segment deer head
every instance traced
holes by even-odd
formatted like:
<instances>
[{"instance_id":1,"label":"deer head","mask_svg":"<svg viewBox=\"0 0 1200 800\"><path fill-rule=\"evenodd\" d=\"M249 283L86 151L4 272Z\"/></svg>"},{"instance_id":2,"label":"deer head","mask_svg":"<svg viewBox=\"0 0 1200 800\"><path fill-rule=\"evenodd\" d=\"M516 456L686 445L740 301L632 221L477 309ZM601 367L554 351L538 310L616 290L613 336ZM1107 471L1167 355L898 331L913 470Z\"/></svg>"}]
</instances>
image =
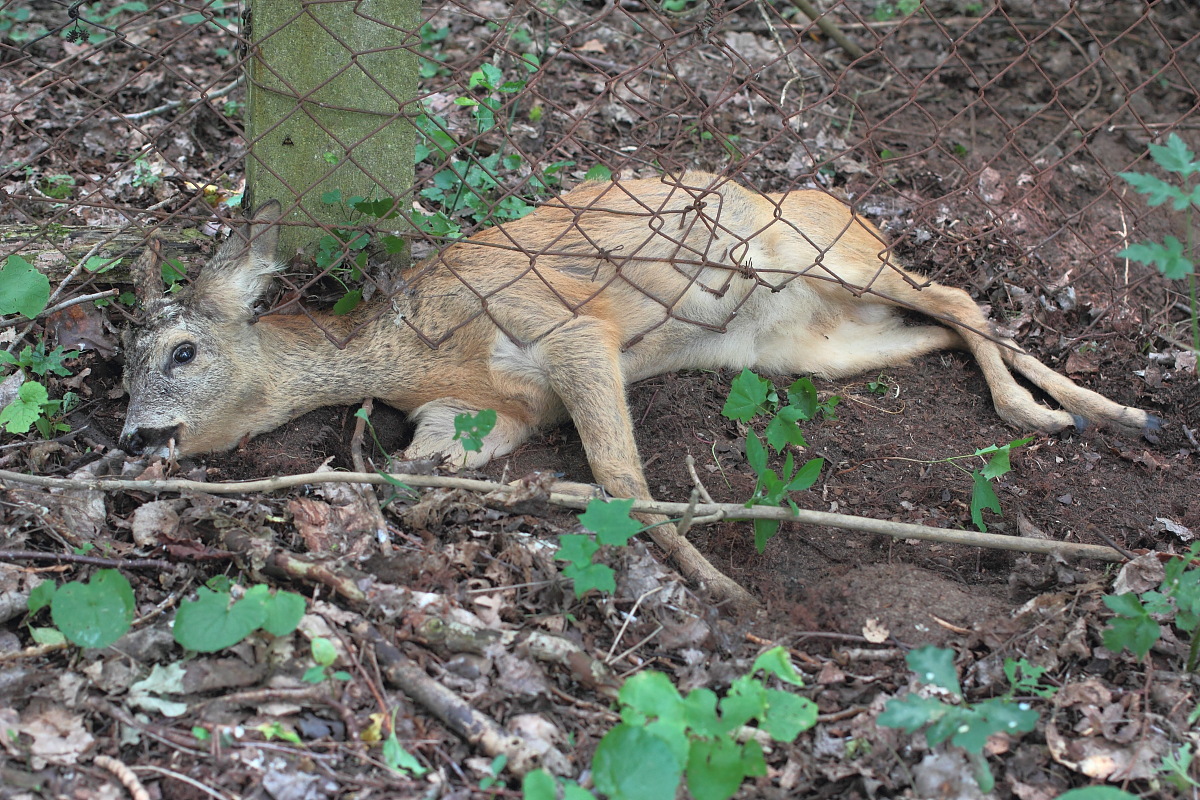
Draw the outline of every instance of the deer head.
<instances>
[{"instance_id":1,"label":"deer head","mask_svg":"<svg viewBox=\"0 0 1200 800\"><path fill-rule=\"evenodd\" d=\"M142 321L126 331L122 339L125 353L124 386L131 399L120 439L121 447L130 453L166 455L173 440L176 454L183 455L232 448L244 436L271 428L258 425L265 385L271 380L270 356L262 346L254 321L254 303L266 290L279 266L276 256L280 207L275 200L260 207L248 225L238 227L189 286L175 294L165 294L157 265L145 258L134 275Z\"/></svg>"}]
</instances>

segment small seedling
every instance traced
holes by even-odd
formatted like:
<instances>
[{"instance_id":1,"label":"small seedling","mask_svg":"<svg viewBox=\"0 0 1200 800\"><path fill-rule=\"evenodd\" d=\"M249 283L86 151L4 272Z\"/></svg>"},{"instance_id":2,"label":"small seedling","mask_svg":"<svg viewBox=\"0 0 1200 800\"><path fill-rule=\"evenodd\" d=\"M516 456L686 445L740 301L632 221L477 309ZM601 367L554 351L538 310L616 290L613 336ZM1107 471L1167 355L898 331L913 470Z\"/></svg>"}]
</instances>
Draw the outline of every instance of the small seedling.
<instances>
[{"instance_id":1,"label":"small seedling","mask_svg":"<svg viewBox=\"0 0 1200 800\"><path fill-rule=\"evenodd\" d=\"M989 735L1001 732L1012 733L1033 731L1040 715L1027 703L1013 700L1017 690L1016 684L1004 695L974 704L966 704L954 665L954 651L931 646L926 646L910 651L906 658L909 668L917 674L920 683L936 687L949 693L954 703L948 703L934 697L924 697L914 692L889 701L877 720L881 726L901 729L910 734L923 729L929 746L934 746L947 741L964 749L973 767L977 783L984 793L992 792L995 782L982 751ZM1037 676L1026 673L1026 683L1031 677L1036 686ZM1010 667L1006 661L1005 672L1010 675ZM1012 667L1013 673L1026 667Z\"/></svg>"},{"instance_id":2,"label":"small seedling","mask_svg":"<svg viewBox=\"0 0 1200 800\"><path fill-rule=\"evenodd\" d=\"M67 392L62 399L50 399L47 388L40 382L32 379L31 375L44 376L48 374L66 376L71 375L63 362L67 359L78 357L79 351L65 351L60 345L47 352L44 340L40 339L33 345L28 345L16 356L0 350L0 365L14 366L25 374L25 379L18 390L16 398L0 410L0 429L15 434L25 434L35 425L44 439L51 439L58 434L70 432L70 426L63 420L63 415L75 405L78 399L74 392Z\"/></svg>"},{"instance_id":3,"label":"small seedling","mask_svg":"<svg viewBox=\"0 0 1200 800\"><path fill-rule=\"evenodd\" d=\"M1192 213L1193 207L1200 203L1200 183L1192 177L1200 172L1200 162L1178 135L1173 133L1168 138L1166 145L1149 145L1149 151L1152 158L1163 170L1179 176L1179 186L1149 174L1134 172L1119 173L1138 192L1147 196L1149 206L1159 206L1170 201L1175 211L1184 211L1185 244L1173 236L1166 236L1161 243L1148 240L1125 247L1118 255L1143 264L1155 266L1162 275L1170 280L1188 279L1193 350L1200 353L1200 310L1197 300Z\"/></svg>"},{"instance_id":4,"label":"small seedling","mask_svg":"<svg viewBox=\"0 0 1200 800\"><path fill-rule=\"evenodd\" d=\"M756 483L747 507L757 505L780 506L786 501L795 512L799 508L788 496L791 492L809 489L816 481L825 461L819 458L810 460L798 468L794 464L794 453L788 449L782 471L778 473L768 467L769 447L779 454L789 445L803 448L807 444L798 422L811 420L819 414L834 420L833 412L839 397L820 402L811 379L801 377L788 387L785 404L771 382L745 368L732 383L730 393L722 410L724 417L746 423L760 416L773 415L764 432L766 445L753 428L748 431L746 439L747 462L756 475ZM755 519L754 526L756 548L761 552L780 527L780 520Z\"/></svg>"},{"instance_id":5,"label":"small seedling","mask_svg":"<svg viewBox=\"0 0 1200 800\"><path fill-rule=\"evenodd\" d=\"M1191 567L1192 562L1200 557L1200 542L1196 542L1184 556L1172 559L1165 565L1165 577L1158 589L1145 591L1139 596L1132 593L1104 596L1103 601L1116 615L1102 635L1104 646L1115 653L1128 648L1139 660L1144 658L1156 642L1161 638L1163 625L1173 625L1190 643L1186 664L1187 671L1195 671L1200 664L1200 568Z\"/></svg>"},{"instance_id":6,"label":"small seedling","mask_svg":"<svg viewBox=\"0 0 1200 800\"><path fill-rule=\"evenodd\" d=\"M351 674L341 670L331 670L337 659L337 651L331 641L322 637L315 637L312 641L310 646L311 652L315 665L307 670L302 677L303 681L316 684L331 679L342 681L347 681L351 679Z\"/></svg>"},{"instance_id":7,"label":"small seedling","mask_svg":"<svg viewBox=\"0 0 1200 800\"><path fill-rule=\"evenodd\" d=\"M492 409L484 409L475 414L461 413L456 415L454 421L455 428L454 441L460 441L465 451L470 452L481 452L484 438L493 430L497 420L497 412Z\"/></svg>"},{"instance_id":8,"label":"small seedling","mask_svg":"<svg viewBox=\"0 0 1200 800\"><path fill-rule=\"evenodd\" d=\"M643 529L640 523L630 517L633 499L617 499L605 501L599 498L592 498L589 502L585 512L577 517L582 526L593 533L594 537L582 534L564 534L559 536L559 549L554 559L570 562L563 568L563 576L572 580L576 597L581 597L592 589L611 594L616 589L614 572L610 566L592 562L602 546L624 546L635 535Z\"/></svg>"},{"instance_id":9,"label":"small seedling","mask_svg":"<svg viewBox=\"0 0 1200 800\"><path fill-rule=\"evenodd\" d=\"M603 795L614 798L675 798L682 779L696 800L727 800L738 791L746 777L766 775L762 746L754 736L740 736L747 725L757 719L759 729L776 742L790 742L817 722L817 707L811 700L780 689L768 688L765 678L755 677L760 672L796 686L804 685L783 648L774 648L758 656L749 673L734 680L724 698L705 688L692 690L685 698L666 675L652 671L641 672L626 680L618 695L622 722L604 735L596 749L592 765L593 784ZM561 785L563 797L572 800L595 797L571 781L560 781L541 770L526 776L523 786L525 800L551 800Z\"/></svg>"}]
</instances>

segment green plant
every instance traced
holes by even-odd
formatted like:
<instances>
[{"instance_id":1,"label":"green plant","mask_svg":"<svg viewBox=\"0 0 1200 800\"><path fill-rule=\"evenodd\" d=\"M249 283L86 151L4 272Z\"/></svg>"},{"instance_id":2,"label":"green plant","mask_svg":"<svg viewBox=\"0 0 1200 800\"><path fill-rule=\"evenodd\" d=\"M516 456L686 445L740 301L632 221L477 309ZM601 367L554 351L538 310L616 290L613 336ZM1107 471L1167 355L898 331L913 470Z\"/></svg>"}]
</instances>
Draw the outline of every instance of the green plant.
<instances>
[{"instance_id":1,"label":"green plant","mask_svg":"<svg viewBox=\"0 0 1200 800\"><path fill-rule=\"evenodd\" d=\"M894 4L890 2L881 2L875 8L873 15L876 20L882 22L891 20L897 17L906 17L911 15L920 9L921 4L921 0L898 0Z\"/></svg>"},{"instance_id":2,"label":"green plant","mask_svg":"<svg viewBox=\"0 0 1200 800\"><path fill-rule=\"evenodd\" d=\"M56 434L70 432L70 426L63 420L63 415L75 405L78 397L72 392L67 392L62 399L50 399L46 387L40 382L29 378L30 374L41 376L52 374L67 377L70 373L63 363L66 359L78 357L79 351L65 351L60 345L47 352L44 340L38 339L34 345L28 345L16 356L0 350L0 365L14 366L25 374L25 379L18 390L17 397L0 410L0 429L15 434L26 434L31 427L36 427L44 439L52 439Z\"/></svg>"},{"instance_id":3,"label":"green plant","mask_svg":"<svg viewBox=\"0 0 1200 800\"><path fill-rule=\"evenodd\" d=\"M642 526L629 516L633 499L615 499L606 501L598 498L589 501L586 511L577 517L582 526L593 533L594 537L582 534L562 534L559 538L559 548L554 559L570 562L563 569L563 576L572 580L576 597L581 597L587 592L593 589L608 593L615 592L615 578L612 568L602 564L593 563L593 559L602 546L625 546L630 538L642 530Z\"/></svg>"},{"instance_id":4,"label":"green plant","mask_svg":"<svg viewBox=\"0 0 1200 800\"><path fill-rule=\"evenodd\" d=\"M780 506L785 500L794 512L799 509L788 496L791 492L808 489L814 484L824 463L822 458L813 459L796 469L793 452L788 450L781 473L777 473L768 467L768 447L780 454L788 444L803 447L807 444L797 423L810 420L821 414L831 420L839 398L833 397L823 402L818 401L816 389L809 378L800 378L789 386L784 404L771 382L745 368L732 383L730 393L722 410L723 415L732 420L748 422L761 415L773 415L764 432L766 446L753 428L748 431L746 439L747 461L756 475L756 483L747 507L758 505ZM754 526L756 548L761 552L780 527L780 520L755 519Z\"/></svg>"},{"instance_id":5,"label":"green plant","mask_svg":"<svg viewBox=\"0 0 1200 800\"><path fill-rule=\"evenodd\" d=\"M64 174L45 175L39 182L39 188L41 192L52 199L63 200L69 198L75 185L75 180L72 176Z\"/></svg>"},{"instance_id":6,"label":"green plant","mask_svg":"<svg viewBox=\"0 0 1200 800\"><path fill-rule=\"evenodd\" d=\"M43 35L47 32L44 26L36 22L30 22L32 15L32 8L26 4L19 5L5 4L0 10L0 37L6 37L15 43L20 44Z\"/></svg>"},{"instance_id":7,"label":"green plant","mask_svg":"<svg viewBox=\"0 0 1200 800\"><path fill-rule=\"evenodd\" d=\"M72 581L59 586L50 581L44 581L31 592L26 603L31 616L49 605L55 628L70 642L84 648L101 648L112 644L129 630L133 620L135 605L133 591L127 579L118 570L106 569L95 572L88 582ZM47 636L47 630L34 628L34 638L41 642L52 641Z\"/></svg>"},{"instance_id":8,"label":"green plant","mask_svg":"<svg viewBox=\"0 0 1200 800\"><path fill-rule=\"evenodd\" d=\"M1115 653L1128 648L1140 661L1161 637L1163 624L1171 624L1191 642L1185 666L1188 671L1195 671L1200 661L1200 568L1188 568L1194 560L1200 557L1200 542L1196 542L1183 556L1171 559L1165 566L1165 577L1157 590L1149 590L1138 596L1131 592L1117 595L1104 595L1103 601L1116 615L1102 635L1104 646Z\"/></svg>"},{"instance_id":9,"label":"green plant","mask_svg":"<svg viewBox=\"0 0 1200 800\"><path fill-rule=\"evenodd\" d=\"M198 588L196 600L182 602L177 612L173 629L174 638L182 647L199 652L213 652L233 646L260 628L275 636L285 635L295 630L306 610L303 596L287 591L271 592L266 585L256 585L245 588L237 587L226 576L218 576L209 580L207 586Z\"/></svg>"},{"instance_id":10,"label":"green plant","mask_svg":"<svg viewBox=\"0 0 1200 800\"><path fill-rule=\"evenodd\" d=\"M457 414L454 419L455 433L453 437L453 441L461 441L464 450L468 452L478 452L482 451L483 440L494 428L497 418L497 412L492 409L484 409L475 414L463 413Z\"/></svg>"},{"instance_id":11,"label":"green plant","mask_svg":"<svg viewBox=\"0 0 1200 800\"><path fill-rule=\"evenodd\" d=\"M928 645L911 651L906 658L909 668L918 675L918 682L948 691L955 703L948 703L935 697L924 697L914 692L889 700L878 719L878 725L901 729L910 734L923 729L929 746L934 746L947 741L964 749L973 767L977 782L984 793L992 792L995 782L982 752L989 735L1000 732L1012 733L1032 731L1040 715L1028 703L1015 701L1016 684L1004 695L973 704L965 702L954 665L954 651ZM1013 674L1028 667L1017 662L1010 673L1010 658L1005 665L1006 674Z\"/></svg>"},{"instance_id":12,"label":"green plant","mask_svg":"<svg viewBox=\"0 0 1200 800\"><path fill-rule=\"evenodd\" d=\"M1163 276L1170 280L1188 279L1191 316L1192 348L1200 353L1200 308L1197 303L1194 236L1192 222L1193 205L1200 204L1200 182L1194 181L1193 176L1200 172L1200 162L1178 135L1173 133L1168 138L1166 145L1149 145L1149 152L1154 162L1165 171L1179 176L1180 185L1176 185L1149 174L1134 172L1119 173L1138 192L1147 196L1147 203L1154 208L1170 200L1175 210L1184 212L1185 245L1173 236L1166 236L1161 244L1148 240L1125 247L1117 255L1143 264L1155 266Z\"/></svg>"},{"instance_id":13,"label":"green plant","mask_svg":"<svg viewBox=\"0 0 1200 800\"><path fill-rule=\"evenodd\" d=\"M501 69L485 62L468 78L467 93L456 98L454 104L469 109L475 125L475 136L470 147L462 147L449 132L449 123L445 118L428 112L417 117L418 142L415 149L415 162L428 161L439 168L419 194L433 211L412 211L410 220L416 228L436 236L453 239L462 237L462 218L482 226L523 218L535 208L528 200L547 193L560 184L562 169L574 165L573 161L554 162L527 176L525 194L506 193L502 184L505 175L525 172L524 158L518 153L505 153L503 144L487 156L478 154L475 143L479 137L500 126L505 98L520 92L527 84L526 79L507 77ZM521 67L528 73L536 73L540 62L534 54L520 56ZM509 101L509 115L506 124L510 126L518 104Z\"/></svg>"},{"instance_id":14,"label":"green plant","mask_svg":"<svg viewBox=\"0 0 1200 800\"><path fill-rule=\"evenodd\" d=\"M868 391L873 394L882 395L886 394L889 390L891 383L890 379L881 373L873 380L867 382L866 387Z\"/></svg>"},{"instance_id":15,"label":"green plant","mask_svg":"<svg viewBox=\"0 0 1200 800\"><path fill-rule=\"evenodd\" d=\"M490 772L491 774L480 780L479 788L482 792L495 788L503 788L504 784L502 773L507 763L507 756L500 754L495 757L490 766Z\"/></svg>"},{"instance_id":16,"label":"green plant","mask_svg":"<svg viewBox=\"0 0 1200 800\"><path fill-rule=\"evenodd\" d=\"M337 658L337 651L332 642L324 637L315 637L310 644L311 655L316 665L307 670L302 677L302 681L316 684L332 679L342 681L348 681L351 677L349 673L341 670L331 670Z\"/></svg>"},{"instance_id":17,"label":"green plant","mask_svg":"<svg viewBox=\"0 0 1200 800\"><path fill-rule=\"evenodd\" d=\"M450 71L443 65L444 55L439 52L437 46L447 39L451 32L449 26L436 28L429 22L425 22L420 29L420 35L422 43L419 47L420 54L419 77L424 80L440 76L449 75Z\"/></svg>"},{"instance_id":18,"label":"green plant","mask_svg":"<svg viewBox=\"0 0 1200 800\"><path fill-rule=\"evenodd\" d=\"M63 38L72 43L102 42L107 39L113 26L113 18L124 13L139 13L148 11L148 4L139 0L130 1L113 4L106 2L95 2L88 4L79 4L74 25L62 32ZM86 28L80 23L90 23Z\"/></svg>"},{"instance_id":19,"label":"green plant","mask_svg":"<svg viewBox=\"0 0 1200 800\"><path fill-rule=\"evenodd\" d=\"M1181 792L1200 789L1200 783L1190 776L1191 767L1194 757L1191 744L1183 744L1173 753L1168 753L1163 756L1160 769L1163 774L1163 779Z\"/></svg>"},{"instance_id":20,"label":"green plant","mask_svg":"<svg viewBox=\"0 0 1200 800\"><path fill-rule=\"evenodd\" d=\"M767 774L761 743L752 736L738 736L750 722L757 720L759 729L775 741L790 742L817 722L817 706L810 700L782 690L769 688L763 678L755 677L760 671L798 687L804 685L784 649L776 647L758 656L747 675L735 679L723 698L707 688L695 689L684 698L666 675L648 670L626 680L619 693L621 722L605 734L596 749L592 765L594 785L601 794L617 800L673 800L682 778L695 800L728 800L748 777ZM527 776L523 784L525 800L553 800L560 782L542 770ZM571 782L562 782L563 798L587 798L595 796Z\"/></svg>"}]
</instances>

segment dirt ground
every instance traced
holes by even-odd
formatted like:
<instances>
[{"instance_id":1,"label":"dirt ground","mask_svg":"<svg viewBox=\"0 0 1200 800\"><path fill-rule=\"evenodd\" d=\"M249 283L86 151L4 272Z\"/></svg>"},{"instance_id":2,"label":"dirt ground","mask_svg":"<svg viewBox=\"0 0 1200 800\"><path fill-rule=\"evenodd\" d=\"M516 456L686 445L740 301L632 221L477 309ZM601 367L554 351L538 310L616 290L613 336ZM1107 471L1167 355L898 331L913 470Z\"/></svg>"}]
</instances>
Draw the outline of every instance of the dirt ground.
<instances>
[{"instance_id":1,"label":"dirt ground","mask_svg":"<svg viewBox=\"0 0 1200 800\"><path fill-rule=\"evenodd\" d=\"M1183 643L1167 640L1143 664L1100 645L1113 566L787 523L759 554L748 521L695 526L688 537L710 561L763 601L763 615L742 619L706 603L660 567L653 547L606 554L621 587L613 598L574 598L541 543L579 529L573 514L538 501L516 507L454 489L396 498L384 511L393 544L380 550L356 500L314 487L225 498L140 492L63 494L0 480L0 598L13 598L0 629L0 723L13 732L0 749L0 797L119 797L112 771L93 759L103 753L129 765L156 797L475 797L519 795L517 779L484 788L493 759L400 686L383 642L527 742L541 737L579 773L616 717L610 698L567 666L546 662L522 645L470 653L431 636L424 611L396 614L348 597L334 578L303 576L278 557L311 558L352 583L433 593L496 629L558 633L596 659L630 650L607 664L617 676L650 667L670 674L682 688L725 690L769 642L788 647L821 714L816 727L767 754L768 774L745 782L738 797L980 797L960 752L875 724L887 701L915 685L903 656L923 643L952 648L971 702L1003 693L1002 659L1027 658L1060 690L1030 734L994 737L987 749L999 797L1042 800L1103 779L1146 797L1175 796L1156 771L1158 756L1194 744L1198 682L1180 666ZM1036 357L1084 386L1163 418L1161 431L1135 439L1095 427L1037 438L1012 452L1012 470L995 484L1003 513L984 512L989 532L1145 551L1182 552L1200 525L1200 390L1182 349L1185 296L1150 270L1115 258L1123 229L1150 238L1171 230L1164 216L1131 211L1110 177L1145 152L1147 126L1130 133L1127 115L1153 129L1188 118L1179 131L1195 146L1198 12L1164 3L1151 27L1120 39L1140 11L1079 2L1054 26L1017 2L975 24L956 4L931 4L955 23L853 28L885 37L878 60L843 76L827 42L807 39L787 63L751 5L716 28L723 46L767 66L727 78L695 36L667 37L673 23L649 20L641 7L583 26L598 5L563 6L555 24L486 1L426 10L432 26L451 29L435 51L451 73L426 80L431 104L462 90L451 85L503 39L491 22L524 18L534 41L570 31L586 61L552 58L521 101L546 112L514 121L509 147L545 162L635 150L622 165L629 176L649 171L651 158L717 171L730 168L728 148L651 112L699 102L713 131L738 134L740 180L768 192L814 184L847 198L894 237L898 256L939 281L965 287ZM48 220L47 205L27 199L52 172L110 174L89 203L55 207L56 221L112 224L117 209L170 200L177 163L236 187L244 153L228 122L206 108L154 138L162 118L149 118L139 138L104 119L87 131L69 124L94 97L111 96L137 109L176 99L190 81L231 68L214 47L183 40L161 52L166 78L120 47L78 66L94 73L84 97L55 82L31 100L15 101L40 65L78 53L54 37L0 83L0 104L22 118L4 129L4 151L30 168L10 171L0 219L11 224ZM800 508L945 528L971 529L971 477L948 459L1025 435L1000 423L979 370L967 355L949 351L874 375L816 383L821 399L838 398L835 417L805 423L802 457L826 460L817 485L792 497ZM686 458L715 502L745 502L755 487L745 455L747 428L720 415L734 374L696 371L643 380L628 391L639 448L654 497L685 502L694 486ZM80 547L111 560L157 557L174 563L171 570L127 570L137 599L138 629L109 650L36 649L22 605L39 579L83 579L88 563L48 566L17 551L78 552ZM250 639L225 653L184 659L167 628L168 613L215 573L292 589L309 599L311 621L296 636ZM77 474L115 447L125 411L119 360L100 346L70 363L73 377L48 379L52 397L74 387L86 400L68 419L77 432L51 444L4 434L0 469L56 476ZM353 468L354 408L328 408L307 414L230 452L183 463L174 474L214 482ZM543 472L586 483L592 476L573 426L540 432L513 454L462 476L508 481ZM170 717L137 707L126 690L157 664L183 664L190 677L172 693L188 709ZM396 736L431 772L422 779L388 771L365 734L375 713L393 711ZM317 691L299 683L312 637L337 638L353 680ZM376 406L364 456L380 466L412 436L402 415ZM812 128L784 137L778 94L795 67L805 73ZM140 183L112 153L152 141L150 164L172 180ZM174 503L154 545L138 537L140 508L169 497ZM1042 102L1076 110L1087 140L1061 135L1063 113L1021 116L1018 109ZM1182 54L1156 83L1137 79L1140 64L1166 64L1172 45ZM601 64L644 65L616 89ZM273 739L259 727L276 720L300 736L294 744ZM1110 42L1102 71L1077 39ZM894 77L927 75L937 75L906 95ZM62 130L48 152L33 131ZM263 538L265 551L238 541L238 531ZM655 586L673 586L659 601L642 596ZM116 343L92 311L97 338ZM196 726L220 735L198 744ZM138 34L175 30L167 20ZM769 376L783 389L795 376Z\"/></svg>"}]
</instances>

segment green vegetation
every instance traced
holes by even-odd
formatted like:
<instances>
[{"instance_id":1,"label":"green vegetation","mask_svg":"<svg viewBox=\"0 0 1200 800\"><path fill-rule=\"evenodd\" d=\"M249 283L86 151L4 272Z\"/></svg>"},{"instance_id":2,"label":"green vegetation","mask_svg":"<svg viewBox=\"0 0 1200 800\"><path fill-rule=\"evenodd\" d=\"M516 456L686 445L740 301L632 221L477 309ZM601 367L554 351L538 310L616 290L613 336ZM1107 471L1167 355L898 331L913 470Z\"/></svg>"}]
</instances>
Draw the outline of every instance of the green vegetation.
<instances>
[{"instance_id":1,"label":"green vegetation","mask_svg":"<svg viewBox=\"0 0 1200 800\"><path fill-rule=\"evenodd\" d=\"M611 594L616 589L614 572L610 566L593 563L593 559L602 546L625 546L631 538L642 530L642 526L629 516L633 499L615 499L606 501L595 497L589 502L585 512L577 517L582 526L593 533L594 537L583 534L562 534L559 538L559 548L554 559L568 562L563 571L564 577L572 580L576 597L581 597L592 589Z\"/></svg>"},{"instance_id":2,"label":"green vegetation","mask_svg":"<svg viewBox=\"0 0 1200 800\"><path fill-rule=\"evenodd\" d=\"M316 637L311 641L310 649L315 665L306 671L302 677L303 681L316 684L332 679L343 681L347 681L351 678L350 674L344 671L331 669L337 658L336 649L331 641L322 637Z\"/></svg>"},{"instance_id":3,"label":"green vegetation","mask_svg":"<svg viewBox=\"0 0 1200 800\"><path fill-rule=\"evenodd\" d=\"M770 448L779 454L790 444L803 448L807 443L797 423L814 419L819 413L832 420L839 398L833 397L823 402L818 401L816 389L809 378L800 378L788 387L785 403L771 383L745 368L732 383L730 393L722 410L723 415L732 420L747 422L761 416L773 416L765 430L766 446L753 428L748 430L746 441L746 459L758 478L747 507L758 505L780 506L785 500L795 512L798 506L787 496L792 492L808 489L815 483L824 464L823 458L812 459L798 468L794 465L794 454L789 449L781 472L777 473L767 466ZM780 520L755 519L754 526L756 548L761 552L780 527Z\"/></svg>"},{"instance_id":4,"label":"green vegetation","mask_svg":"<svg viewBox=\"0 0 1200 800\"><path fill-rule=\"evenodd\" d=\"M1018 690L1046 697L1054 692L1052 687L1043 687L1037 680L1044 671L1033 667L1024 661L1005 660L1005 672L1012 686L1006 694L974 704L965 702L954 664L954 651L925 645L910 652L906 658L909 668L918 675L920 683L936 687L950 693L953 703L911 692L900 698L889 700L877 722L883 726L901 729L910 734L923 729L929 746L934 746L947 741L964 749L974 769L976 780L984 794L993 790L995 781L982 753L989 735L1000 732L1014 733L1033 731L1040 715L1028 703L1013 700Z\"/></svg>"},{"instance_id":5,"label":"green vegetation","mask_svg":"<svg viewBox=\"0 0 1200 800\"><path fill-rule=\"evenodd\" d=\"M754 720L759 730L777 742L790 742L817 722L817 704L785 690L768 688L765 678L756 677L759 672L795 686L804 685L783 648L777 647L760 654L747 674L734 680L724 698L703 687L682 695L666 675L652 671L641 672L626 680L619 693L621 722L606 734L597 746L592 765L593 782L599 794L618 800L673 800L683 779L695 800L728 800L748 777L766 775L762 746L755 737L738 735ZM569 781L561 781L541 770L526 775L523 786L525 800L554 800L560 787L564 798L595 798L594 794Z\"/></svg>"},{"instance_id":6,"label":"green vegetation","mask_svg":"<svg viewBox=\"0 0 1200 800\"><path fill-rule=\"evenodd\" d=\"M1116 615L1103 633L1104 646L1115 653L1127 649L1142 660L1161 637L1164 625L1172 625L1185 641L1191 640L1185 666L1187 671L1195 671L1200 661L1200 568L1190 567L1193 561L1200 557L1200 542L1193 544L1185 555L1170 560L1165 566L1165 576L1157 590L1147 590L1139 596L1131 592L1104 596L1103 601Z\"/></svg>"},{"instance_id":7,"label":"green vegetation","mask_svg":"<svg viewBox=\"0 0 1200 800\"><path fill-rule=\"evenodd\" d=\"M456 415L454 420L455 432L453 439L461 442L465 452L481 452L483 440L495 426L497 419L497 412L492 409L484 409L475 414L463 413Z\"/></svg>"},{"instance_id":8,"label":"green vegetation","mask_svg":"<svg viewBox=\"0 0 1200 800\"><path fill-rule=\"evenodd\" d=\"M34 426L45 440L70 431L70 427L62 416L75 405L78 399L74 392L67 392L62 399L51 399L45 386L30 376L44 377L48 374L63 376L71 375L63 361L78 357L78 351L65 351L60 345L47 352L45 341L39 338L34 345L28 345L16 356L0 350L0 365L17 367L24 375L25 379L18 390L16 397L0 411L0 430L15 434L25 434Z\"/></svg>"},{"instance_id":9,"label":"green vegetation","mask_svg":"<svg viewBox=\"0 0 1200 800\"><path fill-rule=\"evenodd\" d=\"M1119 173L1138 192L1147 196L1147 203L1154 208L1170 201L1175 210L1184 212L1183 227L1186 243L1182 243L1174 236L1166 236L1161 244L1148 240L1125 247L1118 255L1143 264L1155 266L1162 275L1171 281L1187 278L1190 300L1192 344L1193 350L1200 352L1200 310L1197 303L1195 264L1195 246L1192 219L1193 206L1200 203L1200 183L1193 178L1200 170L1200 162L1178 135L1173 133L1169 137L1166 145L1149 145L1151 158L1165 171L1179 176L1180 185L1173 184L1151 175L1135 172Z\"/></svg>"}]
</instances>

